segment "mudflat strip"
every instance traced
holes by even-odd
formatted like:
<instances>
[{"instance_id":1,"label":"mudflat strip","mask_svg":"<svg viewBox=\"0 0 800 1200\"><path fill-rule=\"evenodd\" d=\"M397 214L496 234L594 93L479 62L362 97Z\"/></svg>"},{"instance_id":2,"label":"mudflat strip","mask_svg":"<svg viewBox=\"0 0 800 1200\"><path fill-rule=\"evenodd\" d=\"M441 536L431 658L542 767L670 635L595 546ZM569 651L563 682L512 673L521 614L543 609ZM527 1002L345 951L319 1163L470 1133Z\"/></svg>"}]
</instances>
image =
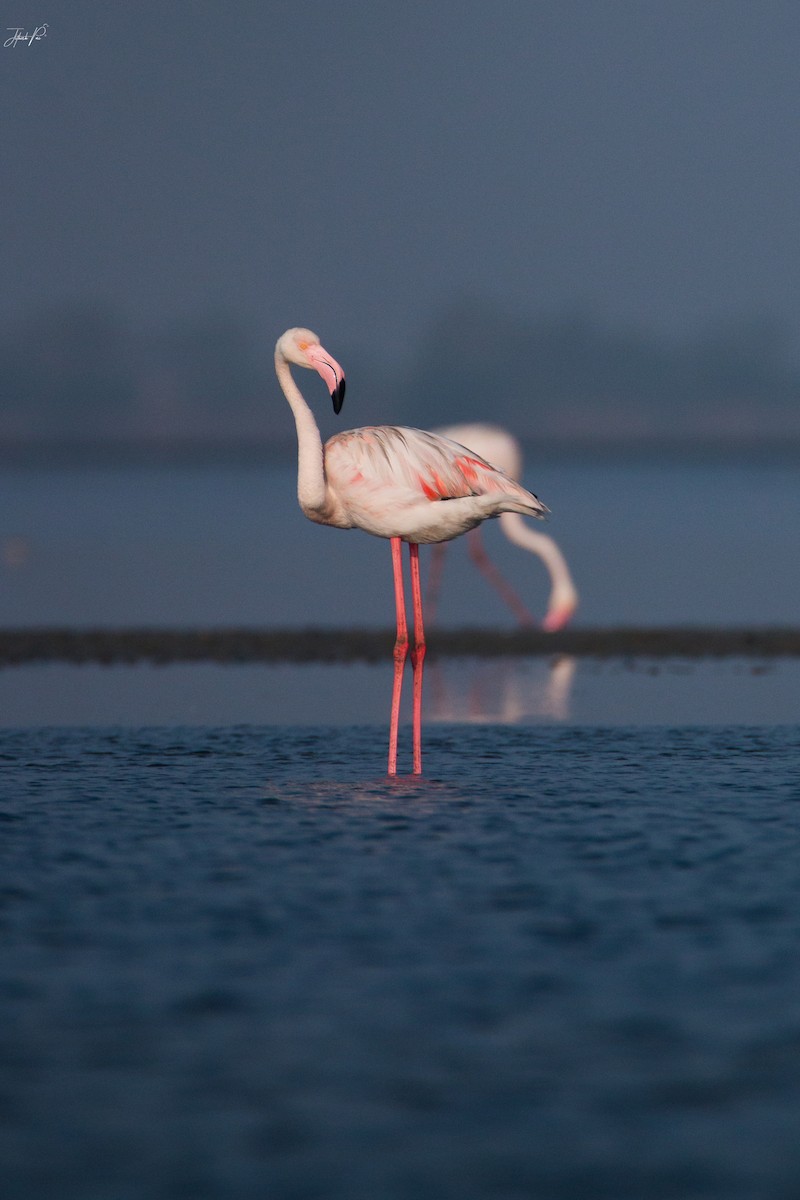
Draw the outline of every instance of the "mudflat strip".
<instances>
[{"instance_id":1,"label":"mudflat strip","mask_svg":"<svg viewBox=\"0 0 800 1200\"><path fill-rule=\"evenodd\" d=\"M235 663L270 662L310 663L381 662L392 652L394 630L342 629L262 629L230 628L185 630L163 629L101 629L33 628L0 630L0 667L46 661L111 664L201 662ZM602 658L707 658L734 657L767 658L800 656L800 628L619 627L577 629L548 634L535 630L496 631L484 629L430 630L426 637L430 657L572 656Z\"/></svg>"}]
</instances>

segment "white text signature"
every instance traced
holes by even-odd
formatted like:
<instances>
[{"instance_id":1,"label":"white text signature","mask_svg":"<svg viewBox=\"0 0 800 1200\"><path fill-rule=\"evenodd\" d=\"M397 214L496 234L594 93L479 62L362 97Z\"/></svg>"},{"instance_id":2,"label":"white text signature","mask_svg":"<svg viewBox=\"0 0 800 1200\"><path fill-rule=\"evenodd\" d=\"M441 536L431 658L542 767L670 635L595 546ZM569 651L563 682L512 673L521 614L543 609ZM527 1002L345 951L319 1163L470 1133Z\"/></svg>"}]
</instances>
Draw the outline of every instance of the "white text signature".
<instances>
[{"instance_id":1,"label":"white text signature","mask_svg":"<svg viewBox=\"0 0 800 1200\"><path fill-rule=\"evenodd\" d=\"M36 27L32 33L29 33L21 27L7 27L7 31L13 35L4 42L4 48L13 47L21 42L27 43L30 48L36 40L38 41L47 36L48 24L47 23Z\"/></svg>"}]
</instances>

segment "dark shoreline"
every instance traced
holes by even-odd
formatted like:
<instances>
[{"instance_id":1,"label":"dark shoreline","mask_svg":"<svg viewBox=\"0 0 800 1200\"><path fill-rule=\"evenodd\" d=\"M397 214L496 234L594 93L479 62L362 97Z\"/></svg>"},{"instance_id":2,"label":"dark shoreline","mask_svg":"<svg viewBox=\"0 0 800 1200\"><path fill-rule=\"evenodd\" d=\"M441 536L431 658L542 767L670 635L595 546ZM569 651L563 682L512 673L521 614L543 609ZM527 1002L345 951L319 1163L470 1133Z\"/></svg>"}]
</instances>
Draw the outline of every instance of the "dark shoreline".
<instances>
[{"instance_id":1,"label":"dark shoreline","mask_svg":"<svg viewBox=\"0 0 800 1200\"><path fill-rule=\"evenodd\" d=\"M33 628L0 630L0 666L59 661L79 664L188 663L192 662L243 663L323 663L382 662L392 653L394 630L266 629L229 628L186 630L158 629L85 629ZM430 630L427 635L429 657L571 656L599 658L713 658L730 657L767 658L800 656L800 628L619 628L574 629L548 635L537 630L498 631L483 629Z\"/></svg>"}]
</instances>

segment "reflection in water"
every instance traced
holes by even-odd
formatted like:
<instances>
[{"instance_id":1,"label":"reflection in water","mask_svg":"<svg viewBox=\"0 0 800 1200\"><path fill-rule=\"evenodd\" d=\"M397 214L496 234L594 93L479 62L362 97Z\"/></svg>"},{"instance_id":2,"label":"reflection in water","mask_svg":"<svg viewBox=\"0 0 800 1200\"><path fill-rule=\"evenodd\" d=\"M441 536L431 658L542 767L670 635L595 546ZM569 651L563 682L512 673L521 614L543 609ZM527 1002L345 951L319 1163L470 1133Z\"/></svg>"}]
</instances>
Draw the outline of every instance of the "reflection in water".
<instances>
[{"instance_id":1,"label":"reflection in water","mask_svg":"<svg viewBox=\"0 0 800 1200\"><path fill-rule=\"evenodd\" d=\"M351 810L363 807L368 809L380 804L384 809L388 800L413 804L415 813L439 807L444 802L463 800L463 786L400 772L397 776L379 775L361 780L349 773L341 780L312 778L308 779L268 779L262 782L259 803L262 807L290 802L303 808L327 810L336 805ZM366 748L371 762L375 759L374 747L381 751L382 745L376 742ZM352 769L352 759L347 764Z\"/></svg>"},{"instance_id":2,"label":"reflection in water","mask_svg":"<svg viewBox=\"0 0 800 1200\"><path fill-rule=\"evenodd\" d=\"M436 722L497 722L505 724L516 724L534 718L562 721L569 720L572 684L578 661L571 656L559 656L549 660L514 658L484 660L438 661L431 664L428 670L428 682L426 719Z\"/></svg>"}]
</instances>

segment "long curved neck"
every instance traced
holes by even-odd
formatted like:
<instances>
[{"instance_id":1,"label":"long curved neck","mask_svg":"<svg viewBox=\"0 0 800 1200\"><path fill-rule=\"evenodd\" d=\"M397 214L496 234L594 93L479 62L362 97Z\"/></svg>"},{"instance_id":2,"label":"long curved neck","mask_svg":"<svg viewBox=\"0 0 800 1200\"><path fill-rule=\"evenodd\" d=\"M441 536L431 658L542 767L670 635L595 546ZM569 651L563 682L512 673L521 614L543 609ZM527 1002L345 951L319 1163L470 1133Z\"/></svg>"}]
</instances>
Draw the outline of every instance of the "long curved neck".
<instances>
[{"instance_id":1,"label":"long curved neck","mask_svg":"<svg viewBox=\"0 0 800 1200\"><path fill-rule=\"evenodd\" d=\"M287 360L276 352L275 359L276 373L281 387L294 415L298 442L298 476L297 493L300 506L307 515L323 513L326 507L326 485L323 447L320 433L312 412L294 381Z\"/></svg>"},{"instance_id":2,"label":"long curved neck","mask_svg":"<svg viewBox=\"0 0 800 1200\"><path fill-rule=\"evenodd\" d=\"M559 547L548 535L536 532L530 528L518 513L507 512L500 515L500 524L505 534L511 542L540 556L550 572L559 601L577 603L577 592L565 559Z\"/></svg>"}]
</instances>

